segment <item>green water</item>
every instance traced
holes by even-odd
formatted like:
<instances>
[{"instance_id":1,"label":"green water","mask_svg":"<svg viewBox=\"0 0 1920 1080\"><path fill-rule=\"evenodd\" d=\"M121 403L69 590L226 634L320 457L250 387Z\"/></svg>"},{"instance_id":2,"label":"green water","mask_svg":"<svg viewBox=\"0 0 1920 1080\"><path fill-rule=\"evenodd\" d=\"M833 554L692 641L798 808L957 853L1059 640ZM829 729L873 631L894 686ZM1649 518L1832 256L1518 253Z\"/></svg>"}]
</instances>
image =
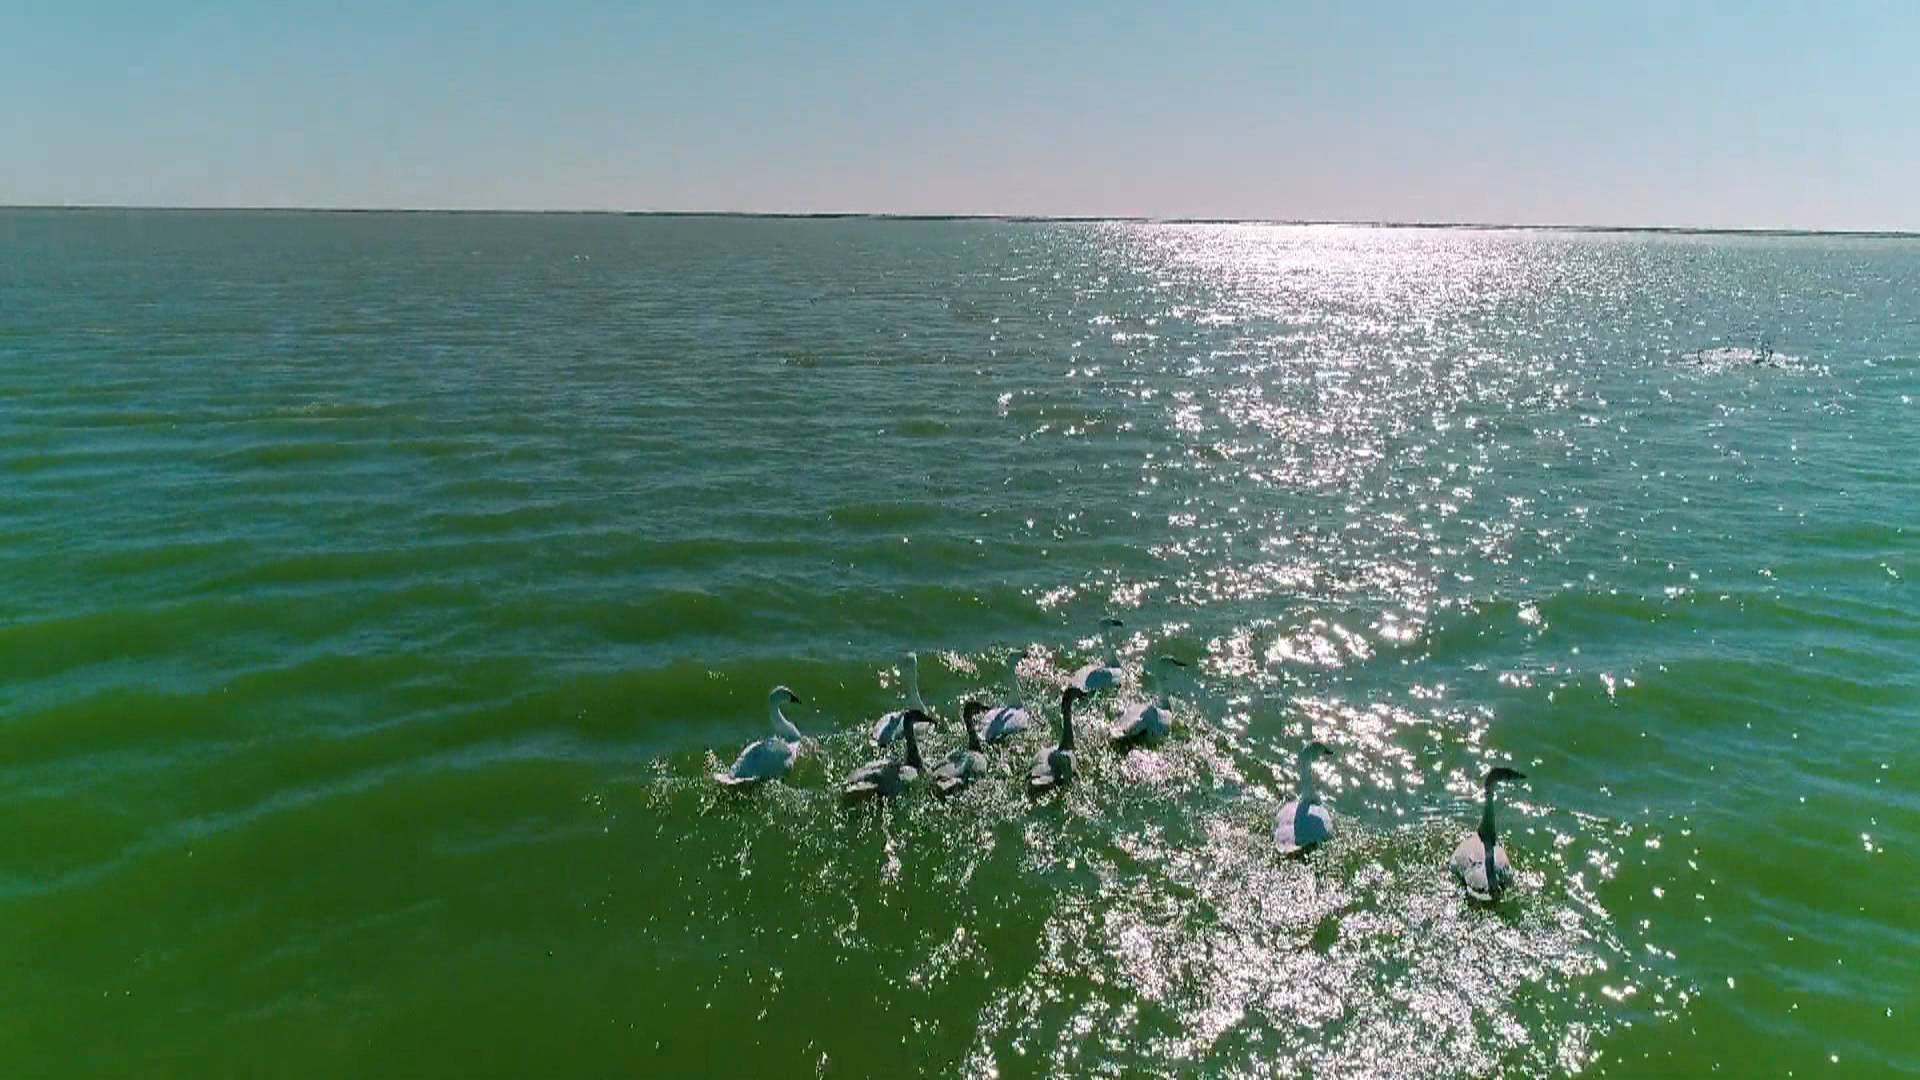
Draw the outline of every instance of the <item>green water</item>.
<instances>
[{"instance_id":1,"label":"green water","mask_svg":"<svg viewBox=\"0 0 1920 1080\"><path fill-rule=\"evenodd\" d=\"M939 1075L1920 1075L1917 531L1920 527L1920 242L1891 240L1261 227L481 216L0 212L0 1074L15 1076ZM1164 746L1122 757L1083 725L1081 779L1064 797L1030 803L1015 776L1042 740L994 757L1001 773L959 799L842 809L834 784L867 757L866 722L900 702L899 652L917 648L933 708L998 687L1001 650L1026 646L1029 698L1095 654L1098 618L1124 617L1123 660L1173 652L1199 671ZM1497 910L1468 906L1442 871L1487 766L1525 769L1503 829L1521 885ZM820 744L786 783L732 796L707 778L766 729L764 694L783 682L807 699L788 714ZM1276 858L1268 832L1308 736L1338 750L1319 775L1343 834L1304 862Z\"/></svg>"}]
</instances>

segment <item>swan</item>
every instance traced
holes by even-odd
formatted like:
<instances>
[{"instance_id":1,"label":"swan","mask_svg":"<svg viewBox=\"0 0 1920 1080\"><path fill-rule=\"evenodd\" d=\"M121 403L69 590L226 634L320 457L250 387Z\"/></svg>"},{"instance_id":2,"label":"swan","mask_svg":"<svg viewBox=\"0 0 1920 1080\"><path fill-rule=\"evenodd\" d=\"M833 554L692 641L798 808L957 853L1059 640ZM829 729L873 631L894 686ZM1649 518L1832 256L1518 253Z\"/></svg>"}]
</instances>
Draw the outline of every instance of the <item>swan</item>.
<instances>
[{"instance_id":1,"label":"swan","mask_svg":"<svg viewBox=\"0 0 1920 1080\"><path fill-rule=\"evenodd\" d=\"M1495 825L1496 785L1508 781L1525 779L1525 774L1506 767L1495 767L1488 772L1483 780L1484 800L1482 814L1477 830L1465 834L1453 854L1450 865L1451 872L1466 888L1470 896L1479 901L1497 902L1515 878L1504 848L1499 841Z\"/></svg>"},{"instance_id":2,"label":"swan","mask_svg":"<svg viewBox=\"0 0 1920 1080\"><path fill-rule=\"evenodd\" d=\"M1121 621L1111 618L1102 619L1100 635L1104 651L1104 661L1083 666L1074 672L1069 684L1085 696L1114 687L1120 678L1119 666L1110 632L1123 626Z\"/></svg>"},{"instance_id":3,"label":"swan","mask_svg":"<svg viewBox=\"0 0 1920 1080\"><path fill-rule=\"evenodd\" d=\"M1009 653L1006 663L1011 693L1011 703L988 709L983 725L982 740L989 744L996 743L1028 730L1032 722L1025 705L1020 687L1018 664L1030 655L1025 651Z\"/></svg>"},{"instance_id":4,"label":"swan","mask_svg":"<svg viewBox=\"0 0 1920 1080\"><path fill-rule=\"evenodd\" d=\"M801 704L802 700L783 684L774 688L767 698L769 716L774 735L746 746L729 770L715 775L716 781L729 786L749 785L784 776L794 763L802 736L795 726L781 712L782 703Z\"/></svg>"},{"instance_id":5,"label":"swan","mask_svg":"<svg viewBox=\"0 0 1920 1080\"><path fill-rule=\"evenodd\" d=\"M1165 676L1160 673L1162 668L1186 669L1187 665L1182 661L1170 656L1160 656L1148 671L1159 691L1154 699L1128 706L1112 733L1112 740L1122 748L1155 742L1169 734L1171 720L1171 704Z\"/></svg>"},{"instance_id":6,"label":"swan","mask_svg":"<svg viewBox=\"0 0 1920 1080\"><path fill-rule=\"evenodd\" d=\"M1028 789L1030 794L1039 794L1070 782L1075 775L1074 744L1071 713L1074 702L1085 696L1084 692L1074 686L1068 686L1063 692L1061 700L1061 733L1058 745L1038 754L1028 773Z\"/></svg>"},{"instance_id":7,"label":"swan","mask_svg":"<svg viewBox=\"0 0 1920 1080\"><path fill-rule=\"evenodd\" d=\"M900 794L927 769L921 756L915 731L917 723L902 725L906 750L904 760L882 759L871 761L856 768L847 778L842 787L842 797L850 802L876 796L889 798Z\"/></svg>"},{"instance_id":8,"label":"swan","mask_svg":"<svg viewBox=\"0 0 1920 1080\"><path fill-rule=\"evenodd\" d=\"M906 655L906 677L908 689L909 708L888 712L878 719L872 727L872 737L875 744L885 747L900 737L907 717L912 716L916 725L930 726L935 723L921 696L918 684L918 667L917 654L909 651Z\"/></svg>"},{"instance_id":9,"label":"swan","mask_svg":"<svg viewBox=\"0 0 1920 1080\"><path fill-rule=\"evenodd\" d=\"M1300 777L1300 792L1298 797L1282 806L1276 818L1273 837L1284 855L1304 852L1331 838L1334 831L1333 815L1318 799L1312 765L1317 758L1333 756L1333 751L1322 742L1314 741L1303 747L1297 759L1297 766Z\"/></svg>"},{"instance_id":10,"label":"swan","mask_svg":"<svg viewBox=\"0 0 1920 1080\"><path fill-rule=\"evenodd\" d=\"M987 710L987 706L977 701L969 700L962 704L962 717L968 739L965 746L951 751L942 762L933 769L933 780L936 790L943 795L950 794L966 787L987 774L988 766L975 720L976 716Z\"/></svg>"}]
</instances>

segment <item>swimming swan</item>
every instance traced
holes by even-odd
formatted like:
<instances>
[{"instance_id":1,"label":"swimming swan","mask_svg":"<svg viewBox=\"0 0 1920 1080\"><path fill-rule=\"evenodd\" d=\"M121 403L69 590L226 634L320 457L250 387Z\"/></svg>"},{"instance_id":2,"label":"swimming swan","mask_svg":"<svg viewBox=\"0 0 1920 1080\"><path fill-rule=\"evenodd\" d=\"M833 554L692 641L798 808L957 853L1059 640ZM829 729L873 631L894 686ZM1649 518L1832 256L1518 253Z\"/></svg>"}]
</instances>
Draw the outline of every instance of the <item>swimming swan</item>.
<instances>
[{"instance_id":1,"label":"swimming swan","mask_svg":"<svg viewBox=\"0 0 1920 1080\"><path fill-rule=\"evenodd\" d=\"M868 762L855 769L847 778L842 787L842 797L850 802L872 797L891 797L899 795L927 769L921 756L915 731L919 723L902 724L906 749L904 761L882 759Z\"/></svg>"},{"instance_id":2,"label":"swimming swan","mask_svg":"<svg viewBox=\"0 0 1920 1080\"><path fill-rule=\"evenodd\" d=\"M1303 852L1331 838L1334 832L1333 815L1318 799L1312 765L1317 758L1333 756L1333 751L1322 742L1313 741L1301 749L1296 764L1300 777L1300 793L1298 797L1282 806L1276 817L1273 837L1284 855Z\"/></svg>"},{"instance_id":3,"label":"swimming swan","mask_svg":"<svg viewBox=\"0 0 1920 1080\"><path fill-rule=\"evenodd\" d=\"M966 746L951 751L933 771L933 784L941 795L951 794L970 785L987 774L988 766L976 725L976 717L988 708L982 703L970 700L963 703L961 710L967 737Z\"/></svg>"},{"instance_id":4,"label":"swimming swan","mask_svg":"<svg viewBox=\"0 0 1920 1080\"><path fill-rule=\"evenodd\" d=\"M1113 741L1122 748L1151 743L1165 737L1170 730L1171 706L1167 677L1171 672L1162 675L1162 669L1169 668L1184 670L1188 665L1172 656L1160 656L1147 671L1159 691L1153 700L1128 706L1112 734Z\"/></svg>"},{"instance_id":5,"label":"swimming swan","mask_svg":"<svg viewBox=\"0 0 1920 1080\"><path fill-rule=\"evenodd\" d=\"M728 786L749 785L784 776L790 769L797 755L801 735L797 729L783 714L780 707L784 703L801 704L801 699L785 686L776 686L768 696L769 715L774 735L746 746L729 771L714 774L717 781Z\"/></svg>"},{"instance_id":6,"label":"swimming swan","mask_svg":"<svg viewBox=\"0 0 1920 1080\"><path fill-rule=\"evenodd\" d=\"M1476 831L1465 834L1452 856L1450 870L1475 900L1497 902L1513 881L1514 875L1503 846L1499 841L1495 824L1496 784L1508 781L1525 779L1525 774L1506 767L1495 767L1488 772L1483 781L1484 799L1481 819Z\"/></svg>"},{"instance_id":7,"label":"swimming swan","mask_svg":"<svg viewBox=\"0 0 1920 1080\"><path fill-rule=\"evenodd\" d=\"M1006 663L1011 691L1011 704L989 708L983 722L982 740L989 744L996 743L1028 730L1031 725L1031 719L1025 706L1020 686L1018 664L1030 654L1024 651L1009 653Z\"/></svg>"},{"instance_id":8,"label":"swimming swan","mask_svg":"<svg viewBox=\"0 0 1920 1080\"><path fill-rule=\"evenodd\" d=\"M1119 620L1111 618L1102 619L1100 634L1104 651L1104 662L1087 664L1074 672L1069 684L1085 696L1111 688L1117 684L1120 675L1118 662L1111 637L1111 631L1124 626Z\"/></svg>"},{"instance_id":9,"label":"swimming swan","mask_svg":"<svg viewBox=\"0 0 1920 1080\"><path fill-rule=\"evenodd\" d=\"M1073 686L1064 689L1061 700L1061 733L1059 743L1054 747L1040 752L1029 771L1028 788L1030 794L1040 794L1070 782L1075 775L1074 744L1071 712L1074 702L1085 696L1084 692Z\"/></svg>"},{"instance_id":10,"label":"swimming swan","mask_svg":"<svg viewBox=\"0 0 1920 1080\"><path fill-rule=\"evenodd\" d=\"M918 726L933 726L934 720L920 695L918 684L918 670L917 653L908 652L906 656L906 675L908 690L909 708L886 713L874 723L871 736L877 745L884 747L899 738L906 718L911 715Z\"/></svg>"}]
</instances>

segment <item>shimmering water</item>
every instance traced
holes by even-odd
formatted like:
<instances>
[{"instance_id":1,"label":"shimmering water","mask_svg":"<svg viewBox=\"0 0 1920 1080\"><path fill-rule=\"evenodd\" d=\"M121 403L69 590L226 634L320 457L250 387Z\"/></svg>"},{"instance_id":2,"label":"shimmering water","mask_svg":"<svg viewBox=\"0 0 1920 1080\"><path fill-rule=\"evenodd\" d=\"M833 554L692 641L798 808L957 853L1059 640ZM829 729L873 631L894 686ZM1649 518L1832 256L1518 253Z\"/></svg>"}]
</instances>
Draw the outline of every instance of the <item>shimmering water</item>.
<instances>
[{"instance_id":1,"label":"shimmering water","mask_svg":"<svg viewBox=\"0 0 1920 1080\"><path fill-rule=\"evenodd\" d=\"M1916 530L1920 530L1920 242L1890 240L1209 226L476 216L10 212L0 215L0 1052L6 1075L1042 1075L1915 1074L1920 952ZM1083 726L1081 781L1062 798L1029 803L1011 771L958 799L843 810L834 781L867 756L864 721L899 703L899 652L916 647L936 710L996 684L1002 650L1025 645L1030 698L1094 654L1097 619L1122 616L1126 661L1168 651L1198 664L1168 744L1123 758ZM1492 763L1525 769L1505 830L1522 885L1499 909L1470 908L1441 869ZM765 730L764 693L784 681L808 700L789 715L820 744L788 783L732 797L706 778ZM1276 858L1268 833L1308 736L1339 751L1320 775L1344 834L1303 862Z\"/></svg>"}]
</instances>

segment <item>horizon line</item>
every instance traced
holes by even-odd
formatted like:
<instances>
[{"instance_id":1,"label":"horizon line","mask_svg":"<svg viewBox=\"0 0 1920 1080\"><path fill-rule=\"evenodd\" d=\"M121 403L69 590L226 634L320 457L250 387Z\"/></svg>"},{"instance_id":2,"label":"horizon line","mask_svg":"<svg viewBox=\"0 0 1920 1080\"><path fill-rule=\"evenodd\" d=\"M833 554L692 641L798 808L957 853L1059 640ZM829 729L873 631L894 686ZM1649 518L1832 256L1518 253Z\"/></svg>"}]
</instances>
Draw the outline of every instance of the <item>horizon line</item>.
<instances>
[{"instance_id":1,"label":"horizon line","mask_svg":"<svg viewBox=\"0 0 1920 1080\"><path fill-rule=\"evenodd\" d=\"M781 211L551 208L490 208L260 205L250 206L197 206L130 204L21 204L0 204L0 211L99 212L478 215L509 216L580 216L802 220L859 220L921 222L1096 223L1145 224L1216 224L1498 231L1615 232L1685 235L1730 235L1920 239L1920 229L1835 228L1594 224L1325 218L1281 218L1206 216L1109 215L852 211Z\"/></svg>"}]
</instances>

